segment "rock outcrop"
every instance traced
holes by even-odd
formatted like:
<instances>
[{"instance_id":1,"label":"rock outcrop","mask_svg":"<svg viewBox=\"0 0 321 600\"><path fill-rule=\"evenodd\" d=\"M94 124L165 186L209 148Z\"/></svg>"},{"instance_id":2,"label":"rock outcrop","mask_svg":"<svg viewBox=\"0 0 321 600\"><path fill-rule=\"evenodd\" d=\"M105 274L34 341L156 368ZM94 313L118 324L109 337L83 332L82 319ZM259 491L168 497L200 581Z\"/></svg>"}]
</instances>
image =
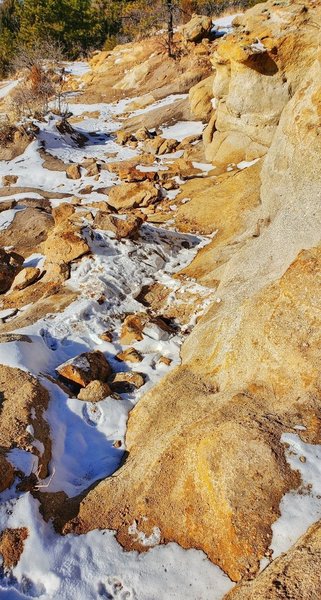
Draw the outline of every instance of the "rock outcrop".
<instances>
[{"instance_id":1,"label":"rock outcrop","mask_svg":"<svg viewBox=\"0 0 321 600\"><path fill-rule=\"evenodd\" d=\"M310 1L304 6L299 2L287 1L275 6L272 2L257 5L234 21L238 31L221 41L213 58L215 73L213 88L213 96L216 102L215 127L211 143L207 145L206 152L207 159L217 164L225 164L253 159L265 155L271 143L283 109L296 91L307 71L315 60L318 49L318 36L314 23L320 20L320 7Z\"/></svg>"},{"instance_id":2,"label":"rock outcrop","mask_svg":"<svg viewBox=\"0 0 321 600\"><path fill-rule=\"evenodd\" d=\"M235 581L255 578L272 541L272 525L280 514L280 502L285 493L300 486L300 475L289 467L281 437L284 432L297 432L306 443L321 444L320 393L320 344L321 238L320 95L321 65L318 50L320 36L312 24L321 20L321 7L311 0L304 7L298 1L257 5L237 21L239 31L219 43L215 63L214 96L217 100L216 112L205 135L207 156L218 166L206 179L191 179L182 190L187 200L175 218L181 229L217 233L211 242L184 272L215 288L215 301L199 321L182 348L182 363L140 401L130 415L126 443L128 458L115 477L98 484L81 503L78 516L67 523L65 531L85 532L98 527L115 529L119 540L128 549L147 549L130 533L133 522L147 536L158 526L163 542L174 540L186 548L200 548ZM293 565L293 581L288 588L296 599L302 598L295 590L298 564L307 565L309 551L301 550L311 543L318 557L318 525L284 557L272 564L255 582L236 589L229 597L286 598L277 592L286 588L285 571ZM123 326L126 344L142 339L144 323L130 316ZM226 171L226 165L265 156L263 160ZM306 597L312 597L319 581L313 575ZM281 589L272 579L280 571ZM303 563L295 562L300 555ZM298 432L297 425L305 426Z\"/></svg>"}]
</instances>

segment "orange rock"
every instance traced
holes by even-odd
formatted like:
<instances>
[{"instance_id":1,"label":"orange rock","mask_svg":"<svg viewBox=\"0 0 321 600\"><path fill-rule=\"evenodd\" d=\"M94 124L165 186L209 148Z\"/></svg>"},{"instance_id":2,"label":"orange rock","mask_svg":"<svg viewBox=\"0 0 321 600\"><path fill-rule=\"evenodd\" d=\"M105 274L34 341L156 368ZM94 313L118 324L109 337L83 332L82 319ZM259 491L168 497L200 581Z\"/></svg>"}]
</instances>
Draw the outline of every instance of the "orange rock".
<instances>
[{"instance_id":1,"label":"orange rock","mask_svg":"<svg viewBox=\"0 0 321 600\"><path fill-rule=\"evenodd\" d=\"M105 382L111 373L111 368L104 356L99 350L95 351L83 353L57 367L57 371L59 375L72 382L76 383L84 388L93 381L98 380L102 382Z\"/></svg>"}]
</instances>

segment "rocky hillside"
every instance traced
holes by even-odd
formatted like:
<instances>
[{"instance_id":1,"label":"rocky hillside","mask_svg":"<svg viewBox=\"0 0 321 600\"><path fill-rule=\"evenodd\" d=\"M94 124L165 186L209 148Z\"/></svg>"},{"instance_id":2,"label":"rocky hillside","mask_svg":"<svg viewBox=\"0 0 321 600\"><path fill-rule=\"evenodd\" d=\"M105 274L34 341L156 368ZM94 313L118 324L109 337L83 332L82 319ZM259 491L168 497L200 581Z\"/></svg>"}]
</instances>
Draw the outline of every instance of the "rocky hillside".
<instances>
[{"instance_id":1,"label":"rocky hillside","mask_svg":"<svg viewBox=\"0 0 321 600\"><path fill-rule=\"evenodd\" d=\"M67 96L71 115L67 121L52 114L44 121L11 130L0 165L4 185L0 191L1 291L1 394L0 457L2 501L0 550L4 558L3 587L8 590L13 572L19 593L44 593L49 598L98 597L153 599L316 599L320 597L321 423L319 367L320 359L320 240L321 8L316 1L267 1L230 20L217 21L195 16L175 37L177 60L167 57L159 37L115 48L111 53L97 53L83 76L69 76ZM30 568L30 557L35 544L46 558ZM84 553L94 580L79 565L79 551ZM63 565L70 552L70 569L67 576Z\"/></svg>"}]
</instances>

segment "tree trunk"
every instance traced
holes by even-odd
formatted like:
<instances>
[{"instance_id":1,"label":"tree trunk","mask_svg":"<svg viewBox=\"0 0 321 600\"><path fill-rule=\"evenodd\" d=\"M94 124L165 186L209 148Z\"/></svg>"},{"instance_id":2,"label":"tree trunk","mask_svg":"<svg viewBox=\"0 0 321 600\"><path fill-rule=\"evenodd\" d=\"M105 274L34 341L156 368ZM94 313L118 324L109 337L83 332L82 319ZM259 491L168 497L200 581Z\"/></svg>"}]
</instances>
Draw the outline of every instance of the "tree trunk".
<instances>
[{"instance_id":1,"label":"tree trunk","mask_svg":"<svg viewBox=\"0 0 321 600\"><path fill-rule=\"evenodd\" d=\"M173 26L173 15L174 11L173 0L166 0L167 10L167 17L168 49L168 53L169 57L173 57L173 33L174 35Z\"/></svg>"}]
</instances>

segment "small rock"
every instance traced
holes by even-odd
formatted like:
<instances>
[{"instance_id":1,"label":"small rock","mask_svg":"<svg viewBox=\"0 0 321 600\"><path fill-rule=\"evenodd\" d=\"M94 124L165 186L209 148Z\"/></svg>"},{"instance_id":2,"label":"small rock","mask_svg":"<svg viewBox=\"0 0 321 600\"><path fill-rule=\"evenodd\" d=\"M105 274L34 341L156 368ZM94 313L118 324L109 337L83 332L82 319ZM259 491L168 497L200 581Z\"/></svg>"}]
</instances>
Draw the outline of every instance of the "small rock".
<instances>
[{"instance_id":1,"label":"small rock","mask_svg":"<svg viewBox=\"0 0 321 600\"><path fill-rule=\"evenodd\" d=\"M114 233L118 239L124 238L128 238L133 239L137 237L141 224L142 225L143 221L140 217L136 217L132 215L115 215L99 211L96 216L94 220L94 227L99 229L104 230L110 231Z\"/></svg>"},{"instance_id":2,"label":"small rock","mask_svg":"<svg viewBox=\"0 0 321 600\"><path fill-rule=\"evenodd\" d=\"M160 192L152 182L146 181L136 183L124 183L113 187L109 193L108 204L117 210L121 210L139 207L148 205L154 202L159 198Z\"/></svg>"},{"instance_id":3,"label":"small rock","mask_svg":"<svg viewBox=\"0 0 321 600\"><path fill-rule=\"evenodd\" d=\"M165 181L163 185L163 188L166 190L172 190L179 189L180 186L179 185L175 180L171 179L172 180Z\"/></svg>"},{"instance_id":4,"label":"small rock","mask_svg":"<svg viewBox=\"0 0 321 600\"><path fill-rule=\"evenodd\" d=\"M52 215L54 219L56 225L60 224L61 223L67 219L72 215L75 213L75 209L73 205L69 203L63 203L52 209Z\"/></svg>"},{"instance_id":5,"label":"small rock","mask_svg":"<svg viewBox=\"0 0 321 600\"><path fill-rule=\"evenodd\" d=\"M172 362L172 359L168 358L170 357L161 356L159 359L159 363L165 364L166 366L170 366Z\"/></svg>"},{"instance_id":6,"label":"small rock","mask_svg":"<svg viewBox=\"0 0 321 600\"><path fill-rule=\"evenodd\" d=\"M145 325L148 321L147 315L143 314L133 314L127 316L124 321L122 325L121 332L120 341L122 345L129 345L136 341L141 341L143 338L143 330Z\"/></svg>"},{"instance_id":7,"label":"small rock","mask_svg":"<svg viewBox=\"0 0 321 600\"><path fill-rule=\"evenodd\" d=\"M14 480L14 470L10 462L8 462L4 455L0 452L0 492L1 492L10 487Z\"/></svg>"},{"instance_id":8,"label":"small rock","mask_svg":"<svg viewBox=\"0 0 321 600\"><path fill-rule=\"evenodd\" d=\"M142 361L143 360L143 356L142 355L139 351L132 347L129 348L121 352L116 355L116 359L120 361L134 363L138 363Z\"/></svg>"},{"instance_id":9,"label":"small rock","mask_svg":"<svg viewBox=\"0 0 321 600\"><path fill-rule=\"evenodd\" d=\"M154 137L152 133L145 127L142 127L133 134L133 137L138 141L145 141L146 139L150 139Z\"/></svg>"},{"instance_id":10,"label":"small rock","mask_svg":"<svg viewBox=\"0 0 321 600\"><path fill-rule=\"evenodd\" d=\"M7 569L11 569L17 565L19 561L24 548L24 543L28 536L28 529L24 527L20 528L14 529L7 529L2 532L0 536L0 552L2 556L3 560L4 567Z\"/></svg>"},{"instance_id":11,"label":"small rock","mask_svg":"<svg viewBox=\"0 0 321 600\"><path fill-rule=\"evenodd\" d=\"M18 176L14 175L6 175L2 177L2 182L3 186L10 186L16 183L18 179Z\"/></svg>"},{"instance_id":12,"label":"small rock","mask_svg":"<svg viewBox=\"0 0 321 600\"><path fill-rule=\"evenodd\" d=\"M137 372L131 371L126 372L121 372L114 374L110 380L110 383L112 390L118 393L124 393L131 392L142 387L145 383L145 374Z\"/></svg>"},{"instance_id":13,"label":"small rock","mask_svg":"<svg viewBox=\"0 0 321 600\"><path fill-rule=\"evenodd\" d=\"M4 293L9 290L15 277L21 269L21 265L23 264L24 260L21 256L16 253L7 253L4 249L0 248L0 293Z\"/></svg>"},{"instance_id":14,"label":"small rock","mask_svg":"<svg viewBox=\"0 0 321 600\"><path fill-rule=\"evenodd\" d=\"M91 382L97 380L105 382L111 373L111 368L102 352L98 351L87 352L83 353L61 365L57 369L59 375L70 381L78 384L83 387L85 387Z\"/></svg>"},{"instance_id":15,"label":"small rock","mask_svg":"<svg viewBox=\"0 0 321 600\"><path fill-rule=\"evenodd\" d=\"M132 135L129 132L122 130L116 132L116 139L117 143L121 145L125 145L129 140L131 140Z\"/></svg>"},{"instance_id":16,"label":"small rock","mask_svg":"<svg viewBox=\"0 0 321 600\"><path fill-rule=\"evenodd\" d=\"M158 153L160 155L166 154L171 152L175 150L176 149L178 145L178 141L175 139L164 139L163 142L159 148Z\"/></svg>"},{"instance_id":17,"label":"small rock","mask_svg":"<svg viewBox=\"0 0 321 600\"><path fill-rule=\"evenodd\" d=\"M300 462L302 463L306 463L306 457L302 455L302 456L299 457Z\"/></svg>"},{"instance_id":18,"label":"small rock","mask_svg":"<svg viewBox=\"0 0 321 600\"><path fill-rule=\"evenodd\" d=\"M113 444L114 447L117 448L121 448L122 444L122 441L120 440L115 440Z\"/></svg>"},{"instance_id":19,"label":"small rock","mask_svg":"<svg viewBox=\"0 0 321 600\"><path fill-rule=\"evenodd\" d=\"M97 402L101 401L107 397L111 395L111 390L108 384L104 382L97 380L92 380L86 387L81 389L77 397L79 399L83 401L92 402Z\"/></svg>"},{"instance_id":20,"label":"small rock","mask_svg":"<svg viewBox=\"0 0 321 600\"><path fill-rule=\"evenodd\" d=\"M35 267L26 267L21 270L16 276L14 280L12 285L12 289L20 290L24 289L35 282L39 277L41 273L40 269Z\"/></svg>"},{"instance_id":21,"label":"small rock","mask_svg":"<svg viewBox=\"0 0 321 600\"><path fill-rule=\"evenodd\" d=\"M101 340L108 342L112 342L113 338L112 333L108 331L101 333L99 337L100 337Z\"/></svg>"},{"instance_id":22,"label":"small rock","mask_svg":"<svg viewBox=\"0 0 321 600\"><path fill-rule=\"evenodd\" d=\"M4 201L1 201L0 204L0 213L13 208L17 205L17 201L15 200L8 200Z\"/></svg>"},{"instance_id":23,"label":"small rock","mask_svg":"<svg viewBox=\"0 0 321 600\"><path fill-rule=\"evenodd\" d=\"M101 169L99 165L95 162L87 168L86 175L86 176L91 177L99 175Z\"/></svg>"},{"instance_id":24,"label":"small rock","mask_svg":"<svg viewBox=\"0 0 321 600\"><path fill-rule=\"evenodd\" d=\"M66 170L66 175L68 179L76 180L81 178L81 173L80 166L77 164L72 164L68 166Z\"/></svg>"}]
</instances>

